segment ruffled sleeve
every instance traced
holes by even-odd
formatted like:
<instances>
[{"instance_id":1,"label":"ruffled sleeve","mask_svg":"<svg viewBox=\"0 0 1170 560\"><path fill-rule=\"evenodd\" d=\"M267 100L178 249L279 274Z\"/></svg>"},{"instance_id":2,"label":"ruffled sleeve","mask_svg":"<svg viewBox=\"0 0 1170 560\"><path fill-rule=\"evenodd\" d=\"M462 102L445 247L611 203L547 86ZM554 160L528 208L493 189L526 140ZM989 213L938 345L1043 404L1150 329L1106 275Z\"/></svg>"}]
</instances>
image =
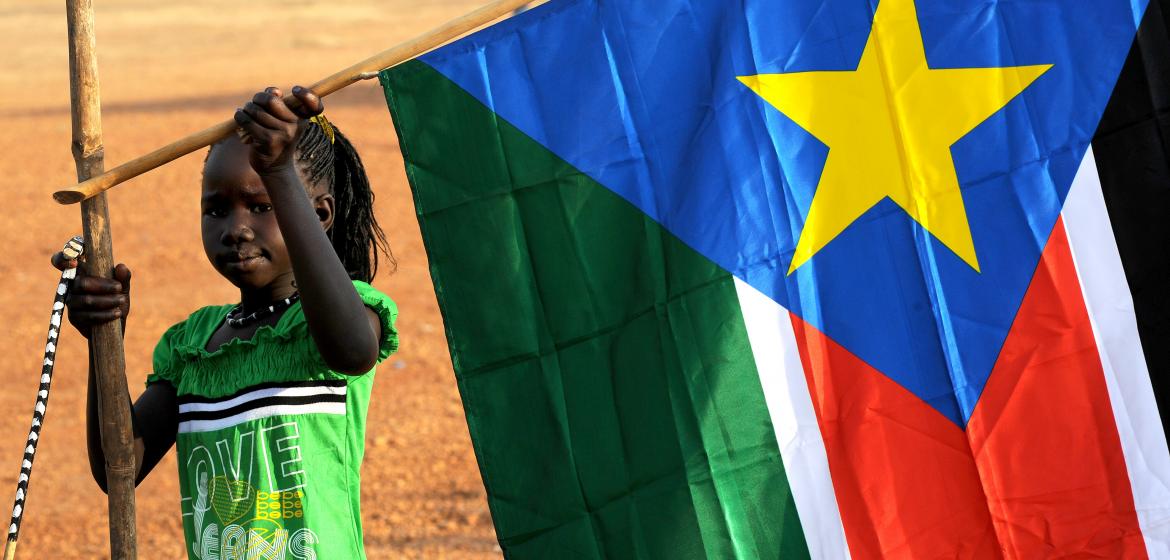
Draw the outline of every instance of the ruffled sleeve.
<instances>
[{"instance_id":1,"label":"ruffled sleeve","mask_svg":"<svg viewBox=\"0 0 1170 560\"><path fill-rule=\"evenodd\" d=\"M398 313L397 307L394 301L385 294L365 282L354 280L353 284L359 296L365 305L375 311L381 320L381 339L379 347L378 363L380 363L392 354L397 351L399 344L398 334L395 325Z\"/></svg>"},{"instance_id":2,"label":"ruffled sleeve","mask_svg":"<svg viewBox=\"0 0 1170 560\"><path fill-rule=\"evenodd\" d=\"M146 378L146 386L162 381L167 381L177 388L179 384L178 374L181 370L174 361L174 346L177 340L183 338L186 333L186 320L172 326L165 332L156 345L153 354L153 372Z\"/></svg>"},{"instance_id":3,"label":"ruffled sleeve","mask_svg":"<svg viewBox=\"0 0 1170 560\"><path fill-rule=\"evenodd\" d=\"M185 363L190 355L199 351L232 305L204 307L191 314L188 318L168 328L158 342L154 350L152 360L153 372L146 379L146 385L165 380L178 388L181 384Z\"/></svg>"}]
</instances>

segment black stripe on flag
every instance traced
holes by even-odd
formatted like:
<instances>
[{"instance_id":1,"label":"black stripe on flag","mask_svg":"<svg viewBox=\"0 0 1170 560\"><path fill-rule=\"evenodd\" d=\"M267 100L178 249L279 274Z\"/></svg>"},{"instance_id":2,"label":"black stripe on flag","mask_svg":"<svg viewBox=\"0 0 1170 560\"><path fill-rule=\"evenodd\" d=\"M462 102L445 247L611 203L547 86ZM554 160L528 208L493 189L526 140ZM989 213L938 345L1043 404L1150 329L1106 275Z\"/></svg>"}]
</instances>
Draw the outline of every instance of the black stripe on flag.
<instances>
[{"instance_id":1,"label":"black stripe on flag","mask_svg":"<svg viewBox=\"0 0 1170 560\"><path fill-rule=\"evenodd\" d=\"M1170 0L1151 0L1092 143L1105 201L1135 307L1139 334L1163 425L1168 426L1170 407L1170 31Z\"/></svg>"},{"instance_id":2,"label":"black stripe on flag","mask_svg":"<svg viewBox=\"0 0 1170 560\"><path fill-rule=\"evenodd\" d=\"M300 405L324 403L346 403L346 395L330 394L319 394L317 395L293 396L286 397L278 396L267 397L251 400L232 407L220 410L183 412L179 414L179 422L202 420L216 420L230 417L250 410L279 405Z\"/></svg>"},{"instance_id":3,"label":"black stripe on flag","mask_svg":"<svg viewBox=\"0 0 1170 560\"><path fill-rule=\"evenodd\" d=\"M324 387L342 387L346 385L346 380L318 380L314 381L274 382L258 384L247 387L227 396L211 398L194 395L184 395L177 398L178 405L198 403L209 404L231 400L244 394L260 390L274 388Z\"/></svg>"}]
</instances>

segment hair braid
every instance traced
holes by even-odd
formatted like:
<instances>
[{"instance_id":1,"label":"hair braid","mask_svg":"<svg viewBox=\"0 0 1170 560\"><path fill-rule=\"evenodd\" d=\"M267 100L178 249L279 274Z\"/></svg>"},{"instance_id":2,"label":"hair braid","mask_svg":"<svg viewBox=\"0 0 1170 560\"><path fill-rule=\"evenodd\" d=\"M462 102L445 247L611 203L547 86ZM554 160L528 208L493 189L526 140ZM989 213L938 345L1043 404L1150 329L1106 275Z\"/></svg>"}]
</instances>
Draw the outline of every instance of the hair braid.
<instances>
[{"instance_id":1,"label":"hair braid","mask_svg":"<svg viewBox=\"0 0 1170 560\"><path fill-rule=\"evenodd\" d=\"M376 220L373 209L374 196L361 160L351 143L336 127L327 121L328 134L320 122L313 119L302 133L296 147L296 158L306 180L312 184L326 186L335 199L335 215L333 225L329 233L334 249L351 278L369 282L376 274L379 263L379 253L384 253L393 269L396 264L383 232Z\"/></svg>"}]
</instances>

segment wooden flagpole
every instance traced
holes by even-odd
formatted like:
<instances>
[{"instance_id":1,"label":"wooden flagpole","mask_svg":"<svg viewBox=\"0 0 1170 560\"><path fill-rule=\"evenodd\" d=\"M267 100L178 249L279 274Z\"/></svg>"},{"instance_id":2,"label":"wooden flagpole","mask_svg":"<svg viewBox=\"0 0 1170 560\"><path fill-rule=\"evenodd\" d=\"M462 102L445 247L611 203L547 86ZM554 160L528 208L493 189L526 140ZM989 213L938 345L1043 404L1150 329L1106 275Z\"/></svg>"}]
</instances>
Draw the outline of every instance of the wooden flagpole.
<instances>
[{"instance_id":1,"label":"wooden flagpole","mask_svg":"<svg viewBox=\"0 0 1170 560\"><path fill-rule=\"evenodd\" d=\"M359 81L372 77L374 73L408 60L531 3L534 0L497 0L470 13L446 23L424 34L368 58L315 83L310 88L316 95L323 97ZM188 136L91 178L81 179L78 185L55 192L53 198L61 204L72 204L88 199L121 183L223 139L234 133L238 125L230 119L219 124ZM291 94L284 98L287 103L295 100Z\"/></svg>"},{"instance_id":2,"label":"wooden flagpole","mask_svg":"<svg viewBox=\"0 0 1170 560\"><path fill-rule=\"evenodd\" d=\"M134 492L136 473L131 417L125 373L124 353L120 322L115 321L93 328L89 342L91 361L99 386L99 410L102 446L106 462L111 554L113 560L132 560L136 558L136 537ZM92 0L66 0L69 44L70 83L72 122L72 149L79 182L103 173L104 159ZM83 201L81 211L87 256L82 266L85 274L111 278L114 264L106 195L102 194Z\"/></svg>"}]
</instances>

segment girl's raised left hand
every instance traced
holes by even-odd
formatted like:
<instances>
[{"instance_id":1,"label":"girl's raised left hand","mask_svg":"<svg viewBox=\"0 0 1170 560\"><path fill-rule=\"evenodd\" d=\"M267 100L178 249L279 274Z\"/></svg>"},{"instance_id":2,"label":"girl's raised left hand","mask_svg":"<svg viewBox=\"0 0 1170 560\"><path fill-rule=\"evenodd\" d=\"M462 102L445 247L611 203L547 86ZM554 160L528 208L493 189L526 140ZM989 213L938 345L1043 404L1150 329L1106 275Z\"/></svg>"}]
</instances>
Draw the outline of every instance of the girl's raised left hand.
<instances>
[{"instance_id":1,"label":"girl's raised left hand","mask_svg":"<svg viewBox=\"0 0 1170 560\"><path fill-rule=\"evenodd\" d=\"M234 120L240 126L242 142L250 146L249 160L253 169L261 176L292 170L294 150L297 140L306 120L323 112L323 104L317 96L305 87L293 86L293 96L300 102L293 107L284 102L281 90L272 86L254 95L251 101L234 113Z\"/></svg>"}]
</instances>

